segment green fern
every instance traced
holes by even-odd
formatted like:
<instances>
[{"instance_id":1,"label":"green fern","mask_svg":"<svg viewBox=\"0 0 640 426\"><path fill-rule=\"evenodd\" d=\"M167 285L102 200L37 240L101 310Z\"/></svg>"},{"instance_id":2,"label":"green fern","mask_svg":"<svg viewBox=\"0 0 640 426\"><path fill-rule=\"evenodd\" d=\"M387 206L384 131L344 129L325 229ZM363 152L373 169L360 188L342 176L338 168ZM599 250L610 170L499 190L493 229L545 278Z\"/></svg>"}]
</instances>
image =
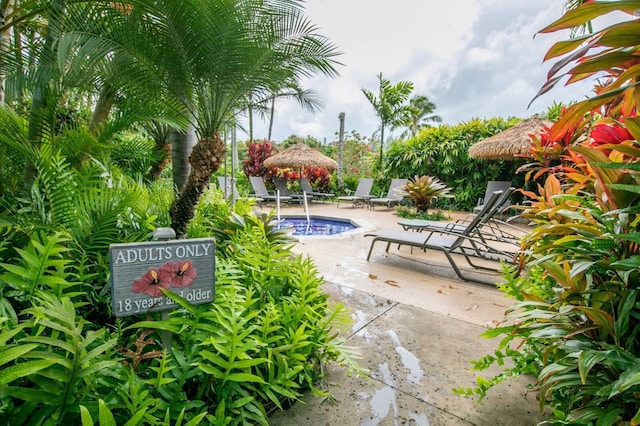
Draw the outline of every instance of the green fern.
<instances>
[{"instance_id":1,"label":"green fern","mask_svg":"<svg viewBox=\"0 0 640 426\"><path fill-rule=\"evenodd\" d=\"M35 163L38 172L38 176L31 192L32 212L37 214L44 225L59 229L63 227L69 228L74 221L76 214L76 207L74 201L76 194L80 189L76 177L77 172L68 163L65 157L53 151L49 144L43 144Z\"/></svg>"},{"instance_id":2,"label":"green fern","mask_svg":"<svg viewBox=\"0 0 640 426\"><path fill-rule=\"evenodd\" d=\"M68 270L72 261L64 256L69 252L65 245L70 239L59 232L49 236L43 232L33 236L28 246L24 249L15 248L20 257L17 264L0 263L0 267L7 271L0 276L0 280L7 284L18 292L13 295L19 300L30 301L37 289L46 289L59 297L74 284L67 281L70 277Z\"/></svg>"},{"instance_id":3,"label":"green fern","mask_svg":"<svg viewBox=\"0 0 640 426\"><path fill-rule=\"evenodd\" d=\"M98 411L99 426L117 426L116 420L113 414L105 402L101 398L99 401L99 413ZM80 410L82 426L94 426L95 424L90 412L86 407L81 405ZM175 423L171 423L170 411L167 409L162 425L168 425L172 424L176 426L182 426L184 419L184 409L180 414ZM201 423L204 419L207 413L203 412L185 423L184 426L195 426ZM138 426L140 423L138 418L130 418L127 422L122 424L122 426Z\"/></svg>"},{"instance_id":4,"label":"green fern","mask_svg":"<svg viewBox=\"0 0 640 426\"><path fill-rule=\"evenodd\" d=\"M23 332L26 324L22 324L3 331L0 335L0 388L15 381L36 373L54 364L55 360L42 359L23 362L17 362L15 361L34 353L38 346L37 344L21 344L16 341L16 336L20 336ZM7 322L7 318L0 318L0 326Z\"/></svg>"},{"instance_id":5,"label":"green fern","mask_svg":"<svg viewBox=\"0 0 640 426\"><path fill-rule=\"evenodd\" d=\"M112 355L117 340L107 338L105 329L93 330L85 330L86 322L78 318L72 301L67 297L59 298L51 294L40 293L34 301L35 306L25 311L32 319L21 324L24 334L14 341L16 347L24 347L22 356L14 359L10 368L19 370L26 367L33 369L48 364L38 372L23 376L9 385L0 386L0 393L16 400L23 400L25 404L14 404L14 411L8 414L15 420L15 424L39 424L46 419L48 424L59 424L74 418L81 400L91 400L95 391L97 377L120 365Z\"/></svg>"}]
</instances>

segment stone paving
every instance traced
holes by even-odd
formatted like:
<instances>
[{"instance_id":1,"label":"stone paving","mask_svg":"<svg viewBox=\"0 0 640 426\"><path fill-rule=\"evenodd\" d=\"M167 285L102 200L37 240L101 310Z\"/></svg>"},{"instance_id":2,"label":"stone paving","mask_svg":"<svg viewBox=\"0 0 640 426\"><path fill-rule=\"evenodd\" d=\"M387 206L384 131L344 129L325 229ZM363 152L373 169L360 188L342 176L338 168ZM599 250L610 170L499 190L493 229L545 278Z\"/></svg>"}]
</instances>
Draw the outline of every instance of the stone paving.
<instances>
[{"instance_id":1,"label":"stone paving","mask_svg":"<svg viewBox=\"0 0 640 426\"><path fill-rule=\"evenodd\" d=\"M374 210L334 203L309 205L311 217L335 217L348 218L360 225L359 229L334 236L302 236L293 248L295 252L311 257L325 281L324 288L333 301L341 302L348 308L353 319L353 327L346 337L346 345L356 348L362 356L358 363L366 369L363 377L348 376L344 368L329 365L326 386L336 400L332 401L309 395L290 409L276 413L269 418L272 425L294 426L357 425L465 425L494 426L535 425L544 420L537 403L535 391L529 388L534 379L524 378L505 382L492 389L484 400L461 397L452 392L452 388L473 386L477 373L470 371L470 361L493 352L498 342L479 338L484 329L501 321L505 310L512 302L492 286L463 282L456 278L444 256L403 247L399 249L393 247L386 254L382 245L373 254L370 261L365 260L372 239L364 233L378 228L399 227L396 216L392 209L378 208ZM281 208L281 216L306 214L300 206ZM494 369L481 373L486 376L499 371ZM453 219L461 215L451 212Z\"/></svg>"}]
</instances>

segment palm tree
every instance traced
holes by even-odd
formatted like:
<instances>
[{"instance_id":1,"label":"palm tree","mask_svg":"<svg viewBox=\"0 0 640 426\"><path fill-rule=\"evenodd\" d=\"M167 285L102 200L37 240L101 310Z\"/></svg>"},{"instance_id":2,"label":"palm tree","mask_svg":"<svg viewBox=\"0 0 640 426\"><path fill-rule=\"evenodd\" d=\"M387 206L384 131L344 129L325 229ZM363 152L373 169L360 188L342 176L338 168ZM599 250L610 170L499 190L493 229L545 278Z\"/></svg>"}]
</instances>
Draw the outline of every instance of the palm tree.
<instances>
[{"instance_id":1,"label":"palm tree","mask_svg":"<svg viewBox=\"0 0 640 426\"><path fill-rule=\"evenodd\" d=\"M15 0L9 0L7 1L0 1L0 52L8 52L10 44L10 39L12 32L10 28L7 24L7 17L13 13L13 9L15 5ZM5 75L1 70L1 64L0 66L0 105L5 102ZM2 57L0 57L0 61L2 61Z\"/></svg>"},{"instance_id":2,"label":"palm tree","mask_svg":"<svg viewBox=\"0 0 640 426\"><path fill-rule=\"evenodd\" d=\"M268 117L269 123L267 140L271 141L273 125L275 116L275 103L276 99L291 99L295 100L306 110L313 113L317 111L322 105L321 101L317 93L312 90L303 89L297 81L289 81L278 91L271 94L272 95L262 103L269 108L262 108L258 110L264 118L266 118L268 109Z\"/></svg>"},{"instance_id":3,"label":"palm tree","mask_svg":"<svg viewBox=\"0 0 640 426\"><path fill-rule=\"evenodd\" d=\"M171 208L172 226L180 237L185 234L188 221L193 217L195 205L203 191L208 187L210 177L224 161L225 147L219 132L243 109L250 95L255 99L264 99L290 81L298 81L301 77L320 73L330 76L336 75L334 58L337 54L333 45L317 33L315 28L303 14L300 4L282 0L232 0L175 2L167 0L165 6L171 29L184 27L190 29L169 50L182 54L182 60L168 66L170 81L179 82L179 92L194 93L192 98L185 98L185 105L193 118L199 138L190 156L191 173ZM168 41L176 41L170 31L166 36ZM177 69L178 75L170 76Z\"/></svg>"},{"instance_id":4,"label":"palm tree","mask_svg":"<svg viewBox=\"0 0 640 426\"><path fill-rule=\"evenodd\" d=\"M410 117L410 107L406 103L413 90L413 86L412 82L400 81L393 86L389 80L382 77L382 72L378 74L379 83L379 91L377 96L372 92L363 88L362 91L373 107L377 115L380 119L380 149L379 164L382 165L385 127L389 126L393 129L407 124Z\"/></svg>"},{"instance_id":5,"label":"palm tree","mask_svg":"<svg viewBox=\"0 0 640 426\"><path fill-rule=\"evenodd\" d=\"M147 91L146 102L141 102L142 86L160 88L153 77L157 68L147 64L143 67L125 49L117 50L122 44L117 41L118 34L126 37L133 22L124 4L104 1L79 0L72 2L55 0L51 1L15 1L13 13L0 29L3 34L14 33L11 43L3 37L1 47L0 74L32 99L28 116L28 142L37 150L44 142L52 142L56 137L56 111L72 91L88 98L93 97L95 89L100 93L90 126L95 135L105 141L119 131L141 121L167 114L169 110L165 101L160 108L158 91L152 92ZM35 177L35 169L27 158L23 180L25 188L29 188ZM103 127L115 101L119 102L119 116L107 127ZM180 120L172 120L173 125Z\"/></svg>"},{"instance_id":6,"label":"palm tree","mask_svg":"<svg viewBox=\"0 0 640 426\"><path fill-rule=\"evenodd\" d=\"M54 66L61 57L68 56L64 70L71 70L67 84L76 80L91 81L101 94L97 102L102 111L94 111L93 129L102 133L114 101L130 107L138 105L129 120L163 120L184 130L192 126L198 138L193 151L183 156L180 162L191 166L190 172L171 209L172 223L178 235L183 236L200 196L208 185L210 176L221 164L226 149L219 132L247 107L246 98L265 99L290 83L315 74L336 75L336 48L305 18L301 4L287 0L217 0L213 2L160 0L156 1L132 0L117 2L89 0L69 2L55 0L51 2L30 2L48 17L50 30L44 38L44 47L37 63L42 75L35 80L30 131L32 141L37 145L44 125L53 120L43 112L50 112L56 104L56 98L46 98L65 81ZM155 114L139 114L142 105L154 105ZM184 145L184 139L176 136L174 147Z\"/></svg>"},{"instance_id":7,"label":"palm tree","mask_svg":"<svg viewBox=\"0 0 640 426\"><path fill-rule=\"evenodd\" d=\"M435 122L440 123L443 119L439 116L432 113L436 110L436 106L433 102L429 100L427 96L421 95L416 95L411 98L409 102L410 109L409 110L410 119L407 130L402 135L402 137L414 136L423 128L430 127L430 122Z\"/></svg>"}]
</instances>

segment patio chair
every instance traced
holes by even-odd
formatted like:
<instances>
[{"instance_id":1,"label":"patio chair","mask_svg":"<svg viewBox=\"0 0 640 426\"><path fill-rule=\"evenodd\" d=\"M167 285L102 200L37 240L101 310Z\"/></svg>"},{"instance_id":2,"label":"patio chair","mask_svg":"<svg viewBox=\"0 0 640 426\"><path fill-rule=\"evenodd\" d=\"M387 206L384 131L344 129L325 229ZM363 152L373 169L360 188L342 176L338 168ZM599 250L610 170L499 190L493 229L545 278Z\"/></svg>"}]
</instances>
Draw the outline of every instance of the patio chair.
<instances>
[{"instance_id":1,"label":"patio chair","mask_svg":"<svg viewBox=\"0 0 640 426\"><path fill-rule=\"evenodd\" d=\"M275 178L274 183L276 187L280 192L281 196L283 195L289 197L292 202L296 202L303 205L304 196L302 192L290 192L287 186L287 181L283 178ZM306 194L307 199L307 203L310 203L314 196L310 194Z\"/></svg>"},{"instance_id":2,"label":"patio chair","mask_svg":"<svg viewBox=\"0 0 640 426\"><path fill-rule=\"evenodd\" d=\"M306 178L300 178L299 182L301 190L305 192L320 200L324 203L328 198L332 198L336 195L332 193L326 193L318 192L313 190L308 179Z\"/></svg>"},{"instance_id":3,"label":"patio chair","mask_svg":"<svg viewBox=\"0 0 640 426\"><path fill-rule=\"evenodd\" d=\"M503 261L511 262L519 251L511 245L501 244L478 237L477 228L496 203L503 192L498 191L493 193L480 213L475 216L461 231L455 232L444 230L428 232L418 232L396 229L384 229L364 234L373 237L367 258L369 261L375 244L379 241L386 242L386 252L388 252L391 244L406 245L426 250L435 250L443 253L457 276L464 281L471 281L486 284L494 284L493 282L470 276L464 274L455 261L454 257L464 257L468 264L476 269L496 271L500 269L472 262L472 259L497 262Z\"/></svg>"},{"instance_id":4,"label":"patio chair","mask_svg":"<svg viewBox=\"0 0 640 426\"><path fill-rule=\"evenodd\" d=\"M392 179L389 189L385 198L382 195L378 198L373 198L369 199L368 203L370 208L374 208L376 204L386 205L388 209L389 208L400 203L404 198L403 187L408 183L408 179Z\"/></svg>"},{"instance_id":5,"label":"patio chair","mask_svg":"<svg viewBox=\"0 0 640 426\"><path fill-rule=\"evenodd\" d=\"M512 186L511 181L488 181L484 196L482 199L479 199L476 207L474 207L474 212L480 211L484 205L491 195L493 193L497 191L505 191ZM500 207L496 213L499 214L501 219L502 219L504 213L508 210L511 205L510 198L505 199Z\"/></svg>"},{"instance_id":6,"label":"patio chair","mask_svg":"<svg viewBox=\"0 0 640 426\"><path fill-rule=\"evenodd\" d=\"M360 178L355 192L347 190L347 196L340 196L336 198L337 203L337 207L339 207L340 201L344 201L351 202L354 208L358 203L364 205L371 198L370 193L373 186L374 178Z\"/></svg>"},{"instance_id":7,"label":"patio chair","mask_svg":"<svg viewBox=\"0 0 640 426\"><path fill-rule=\"evenodd\" d=\"M277 196L276 191L270 190L272 191L267 190L266 186L262 177L258 176L250 176L250 182L252 187L255 192L251 195L264 200L264 202L277 202ZM284 202L288 203L291 201L291 197L280 194L280 202Z\"/></svg>"},{"instance_id":8,"label":"patio chair","mask_svg":"<svg viewBox=\"0 0 640 426\"><path fill-rule=\"evenodd\" d=\"M235 201L239 198L239 193L234 179L228 176L217 176L217 182L219 187L222 191L225 199L230 199L232 196Z\"/></svg>"},{"instance_id":9,"label":"patio chair","mask_svg":"<svg viewBox=\"0 0 640 426\"><path fill-rule=\"evenodd\" d=\"M225 199L229 200L233 196L233 201L237 201L240 197L240 193L237 187L236 183L236 179L229 176L217 176L217 181L218 185L222 191ZM256 197L249 197L253 200L258 204L264 201L263 199Z\"/></svg>"},{"instance_id":10,"label":"patio chair","mask_svg":"<svg viewBox=\"0 0 640 426\"><path fill-rule=\"evenodd\" d=\"M481 211L477 214L470 214L464 218L459 219L454 222L447 222L416 219L400 219L397 223L402 226L404 230L411 230L419 232L433 232L444 231L453 233L458 232L463 232L470 221L481 212L483 216L474 232L482 239L503 242L510 244L519 245L520 238L528 232L512 224L496 219L495 216L500 210L504 203L509 200L515 189L513 186L504 191L496 191L501 193L496 202L491 207Z\"/></svg>"}]
</instances>

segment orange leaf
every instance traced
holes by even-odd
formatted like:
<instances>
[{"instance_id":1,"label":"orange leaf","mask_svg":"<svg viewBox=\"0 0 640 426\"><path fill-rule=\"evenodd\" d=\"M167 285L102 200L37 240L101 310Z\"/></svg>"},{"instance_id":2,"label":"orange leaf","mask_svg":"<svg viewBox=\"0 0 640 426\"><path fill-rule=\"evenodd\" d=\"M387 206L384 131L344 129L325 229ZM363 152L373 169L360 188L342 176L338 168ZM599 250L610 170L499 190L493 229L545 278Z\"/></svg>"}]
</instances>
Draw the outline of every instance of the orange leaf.
<instances>
[{"instance_id":1,"label":"orange leaf","mask_svg":"<svg viewBox=\"0 0 640 426\"><path fill-rule=\"evenodd\" d=\"M637 0L628 0L624 1L607 2L595 1L586 3L577 8L571 10L566 13L560 18L551 24L539 31L539 33L549 33L565 29L569 29L581 26L598 17L616 11L623 11L631 14L638 9L638 5Z\"/></svg>"}]
</instances>

